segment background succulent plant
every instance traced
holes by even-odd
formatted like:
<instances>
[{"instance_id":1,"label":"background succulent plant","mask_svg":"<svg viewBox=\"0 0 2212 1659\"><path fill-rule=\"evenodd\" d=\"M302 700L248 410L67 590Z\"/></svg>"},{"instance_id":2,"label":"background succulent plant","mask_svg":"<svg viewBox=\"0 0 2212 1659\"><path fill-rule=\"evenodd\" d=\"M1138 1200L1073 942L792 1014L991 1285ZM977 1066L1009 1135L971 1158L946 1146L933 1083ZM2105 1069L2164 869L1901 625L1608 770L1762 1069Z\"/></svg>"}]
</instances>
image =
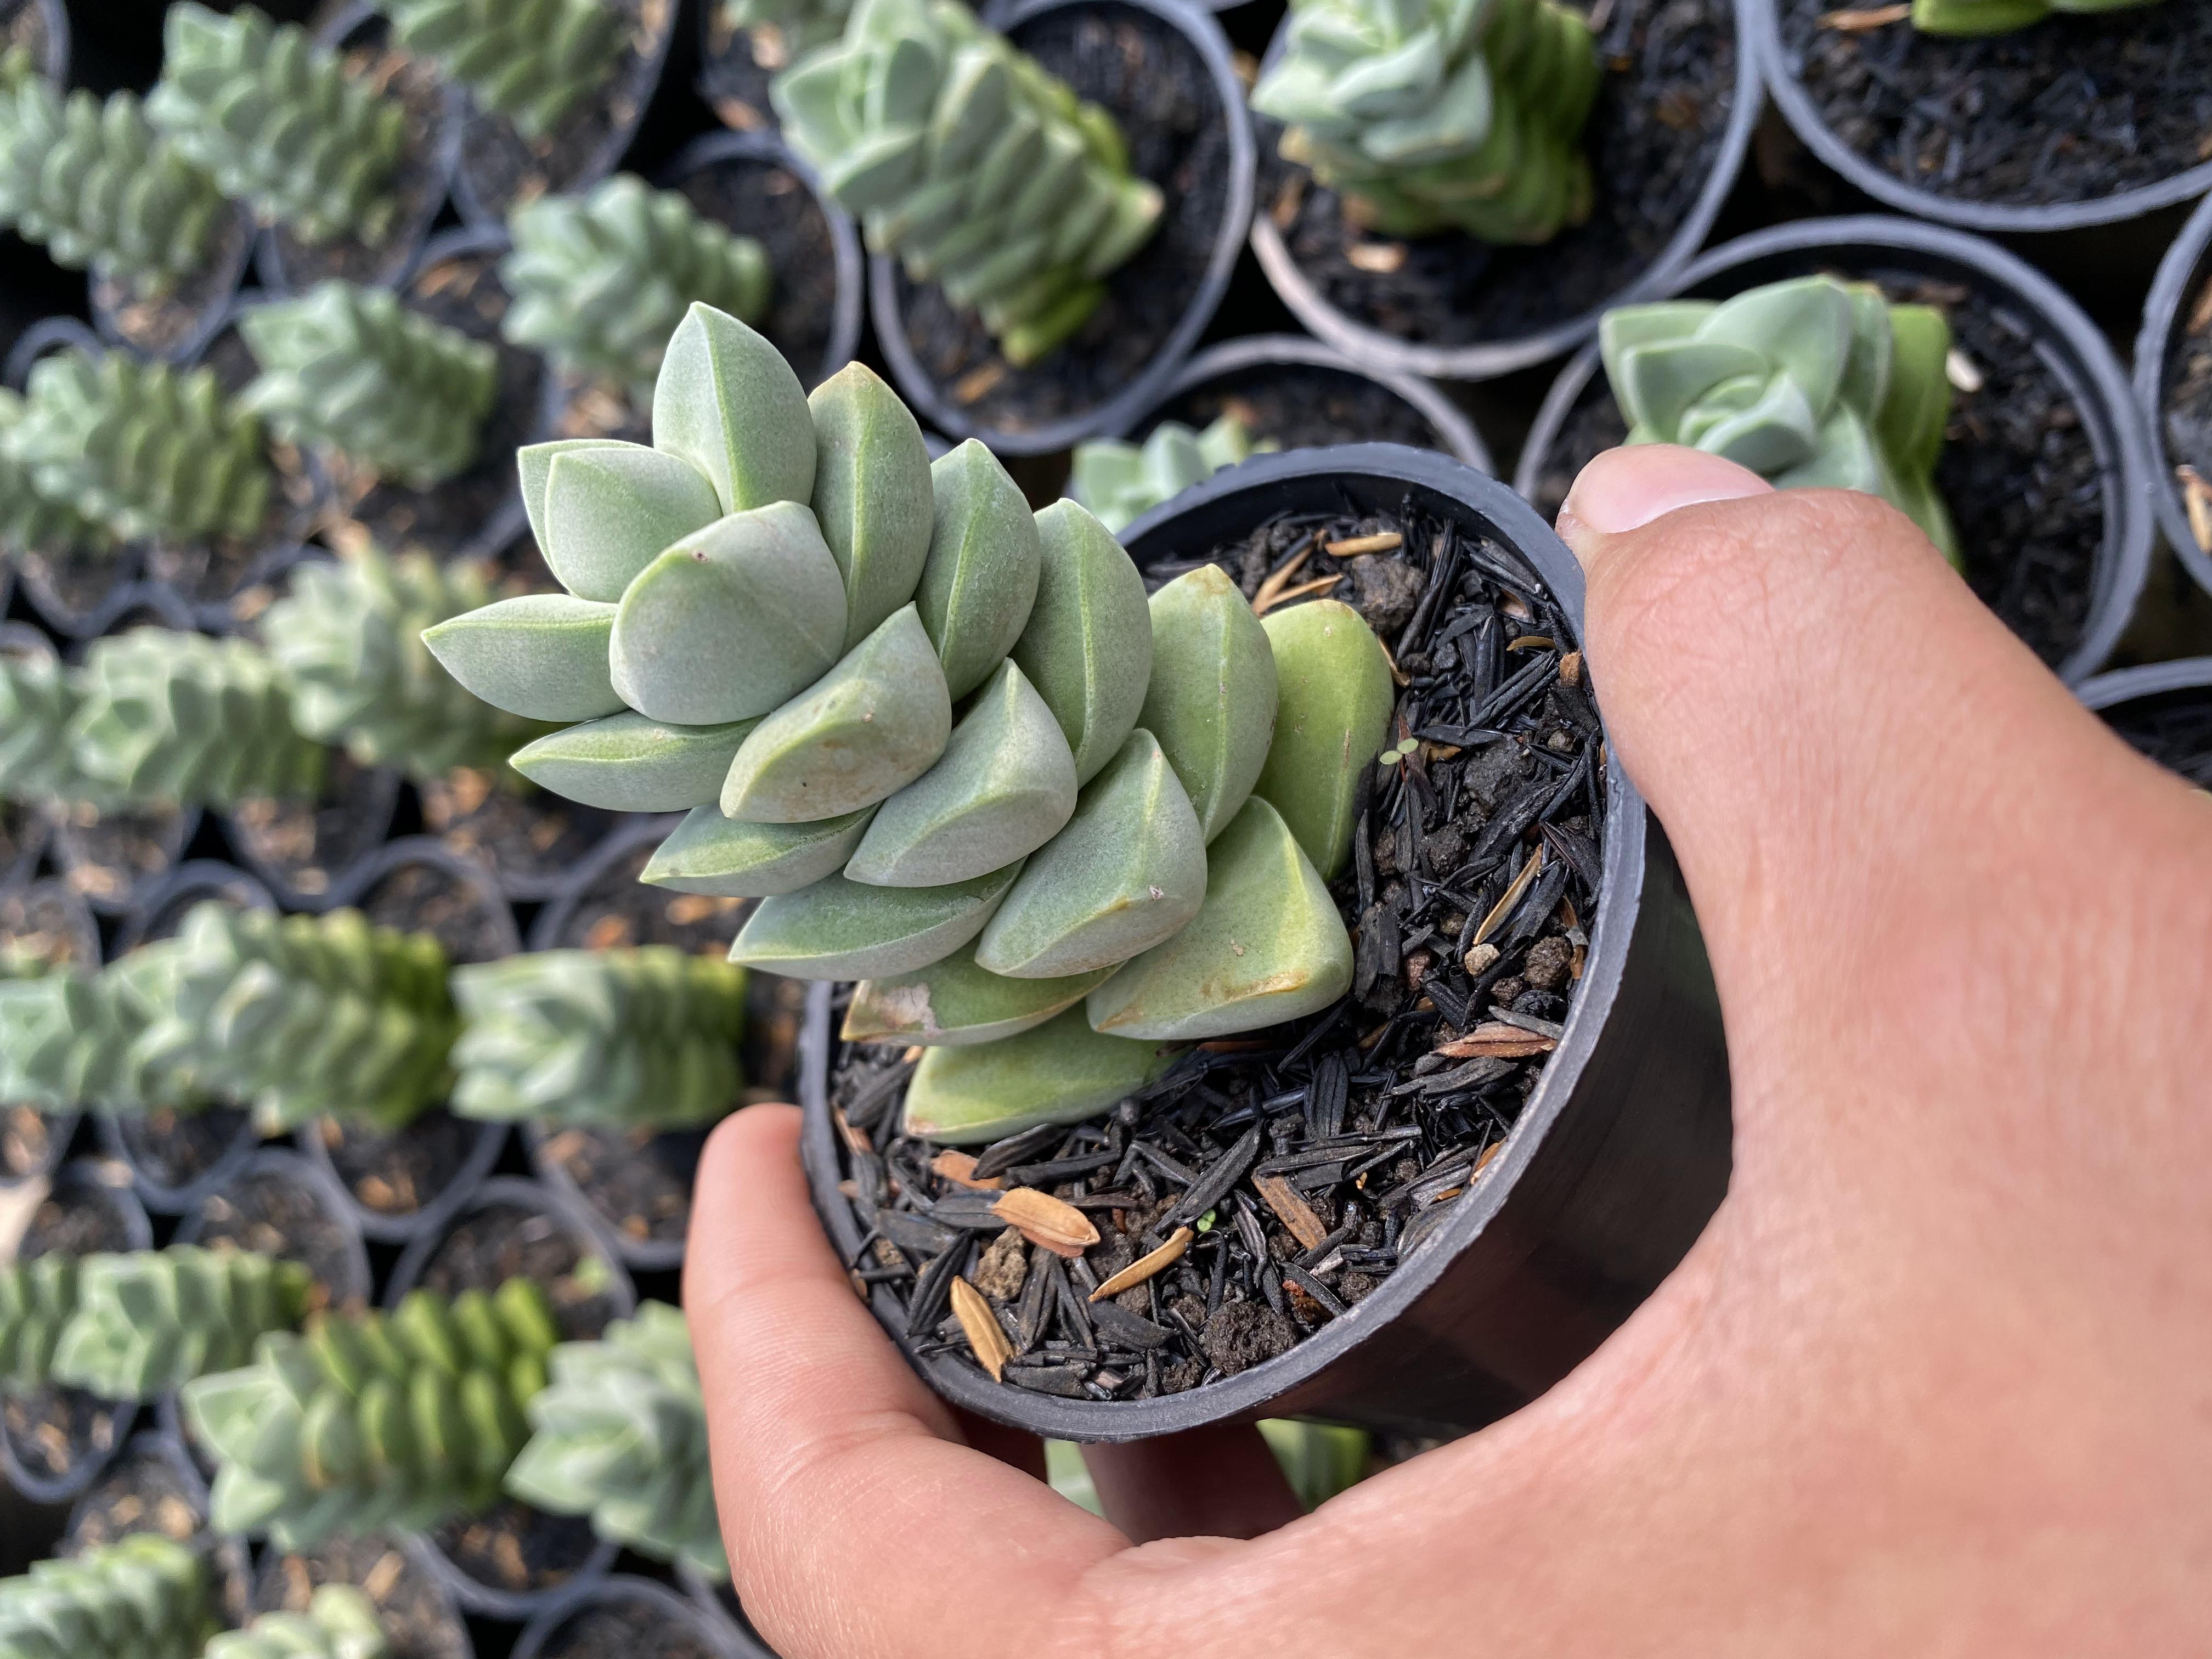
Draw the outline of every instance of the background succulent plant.
<instances>
[{"instance_id":1,"label":"background succulent plant","mask_svg":"<svg viewBox=\"0 0 2212 1659\"><path fill-rule=\"evenodd\" d=\"M161 1533L134 1533L76 1556L38 1561L26 1575L0 1580L0 1650L14 1659L85 1659L88 1655L129 1655L133 1659L194 1659L215 1625L208 1607L204 1570L195 1551Z\"/></svg>"},{"instance_id":2,"label":"background succulent plant","mask_svg":"<svg viewBox=\"0 0 2212 1659\"><path fill-rule=\"evenodd\" d=\"M477 453L479 430L497 392L496 349L410 308L390 291L332 279L294 300L251 307L238 325L261 372L238 398L239 406L264 416L276 431L292 442L332 450L418 489L434 486L465 469Z\"/></svg>"},{"instance_id":3,"label":"background succulent plant","mask_svg":"<svg viewBox=\"0 0 2212 1659\"><path fill-rule=\"evenodd\" d=\"M34 468L14 456L11 434L27 414L27 404L16 393L0 388L0 556L27 552L98 552L110 550L114 539L105 526L80 512L69 497L52 498L42 493L36 483Z\"/></svg>"},{"instance_id":4,"label":"background succulent plant","mask_svg":"<svg viewBox=\"0 0 2212 1659\"><path fill-rule=\"evenodd\" d=\"M301 1265L246 1251L173 1244L161 1250L89 1254L77 1263L76 1305L53 1354L52 1370L56 1380L106 1399L149 1401L198 1376L246 1364L261 1334L296 1327L305 1310L311 1276Z\"/></svg>"},{"instance_id":5,"label":"background succulent plant","mask_svg":"<svg viewBox=\"0 0 2212 1659\"><path fill-rule=\"evenodd\" d=\"M770 94L793 147L816 167L829 194L864 222L872 247L899 256L914 281L937 283L955 304L977 310L1010 363L1032 363L1079 329L1103 297L1103 282L1151 238L1163 206L1158 188L1131 173L1125 144L1109 114L1086 102L952 0L858 0L840 42L819 49L776 80Z\"/></svg>"},{"instance_id":6,"label":"background succulent plant","mask_svg":"<svg viewBox=\"0 0 2212 1659\"><path fill-rule=\"evenodd\" d=\"M1075 446L1067 494L1117 535L1144 514L1223 468L1278 447L1270 441L1255 445L1243 424L1234 413L1224 413L1200 432L1176 421L1161 422L1139 446L1115 439L1095 440Z\"/></svg>"},{"instance_id":7,"label":"background succulent plant","mask_svg":"<svg viewBox=\"0 0 2212 1659\"><path fill-rule=\"evenodd\" d=\"M716 0L721 21L729 29L774 28L780 35L787 55L800 54L838 39L842 34L852 9L852 0Z\"/></svg>"},{"instance_id":8,"label":"background succulent plant","mask_svg":"<svg viewBox=\"0 0 2212 1659\"><path fill-rule=\"evenodd\" d=\"M489 1293L472 1290L450 1300L428 1288L410 1291L393 1311L319 1316L303 1335L276 1332L260 1338L252 1365L186 1383L182 1397L188 1422L218 1464L210 1513L219 1532L265 1532L282 1550L308 1549L338 1532L416 1531L489 1505L529 1433L522 1407L544 1386L546 1357L558 1337L550 1309L535 1281L515 1278Z\"/></svg>"},{"instance_id":9,"label":"background succulent plant","mask_svg":"<svg viewBox=\"0 0 2212 1659\"><path fill-rule=\"evenodd\" d=\"M76 681L51 651L0 649L0 799L22 803L81 798L88 787L76 769L70 732L80 701Z\"/></svg>"},{"instance_id":10,"label":"background succulent plant","mask_svg":"<svg viewBox=\"0 0 2212 1659\"><path fill-rule=\"evenodd\" d=\"M51 1380L54 1356L64 1330L77 1306L77 1260L64 1254L50 1253L0 1267L0 1385L20 1391L38 1388Z\"/></svg>"},{"instance_id":11,"label":"background succulent plant","mask_svg":"<svg viewBox=\"0 0 2212 1659\"><path fill-rule=\"evenodd\" d=\"M679 1309L648 1300L631 1320L614 1322L598 1341L562 1344L551 1352L549 1384L526 1407L533 1433L506 1476L507 1492L550 1512L590 1516L595 1533L657 1560L684 1563L715 1582L726 1581L729 1565L716 1519L701 1387L686 1322Z\"/></svg>"},{"instance_id":12,"label":"background succulent plant","mask_svg":"<svg viewBox=\"0 0 2212 1659\"><path fill-rule=\"evenodd\" d=\"M1934 479L1951 403L1947 364L1951 334L1942 312L1928 306L1890 306L1873 286L1817 275L1757 288L1723 302L1670 301L1614 309L1601 323L1601 349L1615 398L1631 424L1629 442L1676 442L1727 456L1784 487L1838 487L1881 495L1905 511L1955 564L1960 557L1956 538Z\"/></svg>"},{"instance_id":13,"label":"background succulent plant","mask_svg":"<svg viewBox=\"0 0 2212 1659\"><path fill-rule=\"evenodd\" d=\"M1589 30L1581 15L1552 0L1298 0L1292 7L1285 52L1253 91L1252 107L1285 124L1281 151L1348 199L1354 216L1381 234L1413 238L1455 228L1495 243L1540 243L1588 216L1593 184L1580 139L1601 76Z\"/></svg>"},{"instance_id":14,"label":"background succulent plant","mask_svg":"<svg viewBox=\"0 0 2212 1659\"><path fill-rule=\"evenodd\" d=\"M295 24L278 24L249 4L224 16L192 0L176 0L165 15L162 74L146 105L147 116L183 155L211 175L227 197L249 202L264 218L283 223L303 240L318 243L345 232L372 240L380 237L392 210L388 185L404 149L407 117L404 106L347 73L341 59Z\"/></svg>"},{"instance_id":15,"label":"background succulent plant","mask_svg":"<svg viewBox=\"0 0 2212 1659\"><path fill-rule=\"evenodd\" d=\"M694 301L751 323L767 309L773 281L767 257L760 244L701 216L676 191L653 190L632 174L617 174L580 196L547 196L518 210L509 221L514 250L501 262L501 276L514 298L501 326L508 340L547 353L569 371L611 384L647 403L668 340Z\"/></svg>"},{"instance_id":16,"label":"background succulent plant","mask_svg":"<svg viewBox=\"0 0 2212 1659\"><path fill-rule=\"evenodd\" d=\"M135 952L95 972L70 968L0 981L0 1097L50 1112L72 1111L89 1105L123 1114L160 1108L188 1113L207 1103L185 1066L155 1030L167 972L163 951Z\"/></svg>"},{"instance_id":17,"label":"background succulent plant","mask_svg":"<svg viewBox=\"0 0 2212 1659\"><path fill-rule=\"evenodd\" d=\"M466 1023L452 1055L459 1074L452 1092L452 1108L461 1115L490 1120L598 1124L626 1128L670 1128L709 1122L735 1108L742 1079L736 1053L744 1023L745 975L742 969L662 945L596 951L581 950L538 951L459 969L453 975L453 992Z\"/></svg>"},{"instance_id":18,"label":"background succulent plant","mask_svg":"<svg viewBox=\"0 0 2212 1659\"><path fill-rule=\"evenodd\" d=\"M392 1649L369 1597L349 1584L328 1583L314 1589L306 1612L275 1611L259 1615L243 1629L220 1632L208 1642L202 1659L384 1659Z\"/></svg>"},{"instance_id":19,"label":"background succulent plant","mask_svg":"<svg viewBox=\"0 0 2212 1659\"><path fill-rule=\"evenodd\" d=\"M2091 15L2157 3L2157 0L1913 0L1911 17L1914 27L1925 32L1956 35L1978 35L2007 33L2037 23L2054 15Z\"/></svg>"},{"instance_id":20,"label":"background succulent plant","mask_svg":"<svg viewBox=\"0 0 2212 1659\"><path fill-rule=\"evenodd\" d=\"M507 117L526 138L539 138L602 85L619 56L625 20L604 0L377 0L402 46L434 58L450 77L468 88L480 106Z\"/></svg>"}]
</instances>

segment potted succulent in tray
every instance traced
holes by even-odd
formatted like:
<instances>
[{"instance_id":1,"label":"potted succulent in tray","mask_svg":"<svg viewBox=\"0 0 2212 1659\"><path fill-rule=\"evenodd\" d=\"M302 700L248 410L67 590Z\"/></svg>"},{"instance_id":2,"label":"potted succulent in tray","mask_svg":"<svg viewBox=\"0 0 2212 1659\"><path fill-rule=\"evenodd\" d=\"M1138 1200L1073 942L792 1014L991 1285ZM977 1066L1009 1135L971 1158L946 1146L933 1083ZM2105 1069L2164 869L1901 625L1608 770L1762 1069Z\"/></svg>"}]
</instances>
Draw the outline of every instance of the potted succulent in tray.
<instances>
[{"instance_id":1,"label":"potted succulent in tray","mask_svg":"<svg viewBox=\"0 0 2212 1659\"><path fill-rule=\"evenodd\" d=\"M1280 447L1265 439L1255 445L1248 425L1237 411L1225 411L1199 431L1171 419L1158 422L1140 445L1115 439L1091 440L1075 447L1067 487L1067 496L1093 514L1106 528L1117 533L1147 512L1224 467Z\"/></svg>"},{"instance_id":2,"label":"potted succulent in tray","mask_svg":"<svg viewBox=\"0 0 2212 1659\"><path fill-rule=\"evenodd\" d=\"M337 1586L358 1590L371 1606L395 1659L472 1659L474 1646L467 1626L452 1595L423 1564L424 1547L418 1540L367 1534L341 1534L307 1552L265 1549L251 1589L250 1607L257 1613L313 1613L321 1591Z\"/></svg>"},{"instance_id":3,"label":"potted succulent in tray","mask_svg":"<svg viewBox=\"0 0 2212 1659\"><path fill-rule=\"evenodd\" d=\"M1253 246L1274 289L1310 330L1361 362L1456 379L1484 379L1542 361L1587 335L1605 306L1645 295L1685 264L1705 236L1741 164L1758 111L1758 82L1741 20L1750 0L1625 3L1586 15L1554 0L1452 4L1430 0L1298 0L1278 33L1251 97L1268 164L1253 227Z\"/></svg>"},{"instance_id":4,"label":"potted succulent in tray","mask_svg":"<svg viewBox=\"0 0 2212 1659\"><path fill-rule=\"evenodd\" d=\"M218 1626L209 1602L204 1564L192 1549L158 1533L137 1533L74 1557L37 1561L27 1575L0 1580L0 1647L38 1659L60 1659L85 1651L88 1642L98 1651L143 1655L148 1659L193 1659Z\"/></svg>"},{"instance_id":5,"label":"potted succulent in tray","mask_svg":"<svg viewBox=\"0 0 2212 1659\"><path fill-rule=\"evenodd\" d=\"M1935 0L1840 12L1815 0L1770 0L1753 10L1769 88L1797 137L1853 187L1900 211L1985 231L2053 231L2124 221L2202 195L2212 180L2185 66L2212 43L2212 22L2197 5L2126 0Z\"/></svg>"},{"instance_id":6,"label":"potted succulent in tray","mask_svg":"<svg viewBox=\"0 0 2212 1659\"><path fill-rule=\"evenodd\" d=\"M140 1533L161 1536L191 1551L202 1563L206 1606L217 1622L225 1626L242 1625L249 1616L250 1560L244 1540L215 1535L209 1522L207 1484L177 1437L163 1431L140 1431L71 1506L66 1528L53 1553L75 1558Z\"/></svg>"}]
</instances>

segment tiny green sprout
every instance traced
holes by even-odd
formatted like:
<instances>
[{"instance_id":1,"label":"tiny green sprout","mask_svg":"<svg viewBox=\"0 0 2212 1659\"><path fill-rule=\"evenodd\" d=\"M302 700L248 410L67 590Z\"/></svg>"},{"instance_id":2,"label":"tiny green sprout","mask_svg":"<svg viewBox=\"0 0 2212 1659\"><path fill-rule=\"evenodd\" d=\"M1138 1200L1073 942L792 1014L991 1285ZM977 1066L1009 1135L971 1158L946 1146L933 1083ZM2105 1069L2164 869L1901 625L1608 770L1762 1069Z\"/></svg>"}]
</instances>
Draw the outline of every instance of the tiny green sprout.
<instances>
[{"instance_id":1,"label":"tiny green sprout","mask_svg":"<svg viewBox=\"0 0 2212 1659\"><path fill-rule=\"evenodd\" d=\"M1420 745L1418 738L1408 737L1384 750L1377 758L1377 765L1387 769L1411 760L1419 750Z\"/></svg>"}]
</instances>

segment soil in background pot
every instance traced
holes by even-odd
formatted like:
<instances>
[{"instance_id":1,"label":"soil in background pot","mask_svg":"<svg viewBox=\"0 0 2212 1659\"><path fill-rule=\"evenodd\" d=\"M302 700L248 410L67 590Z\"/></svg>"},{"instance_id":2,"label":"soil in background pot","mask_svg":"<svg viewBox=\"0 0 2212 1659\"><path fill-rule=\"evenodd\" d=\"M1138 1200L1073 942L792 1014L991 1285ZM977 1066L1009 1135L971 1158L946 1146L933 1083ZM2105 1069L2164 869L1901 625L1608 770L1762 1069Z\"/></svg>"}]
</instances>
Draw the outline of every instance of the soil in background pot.
<instances>
[{"instance_id":1,"label":"soil in background pot","mask_svg":"<svg viewBox=\"0 0 2212 1659\"><path fill-rule=\"evenodd\" d=\"M314 1589L337 1582L360 1588L375 1607L392 1659L471 1659L467 1633L441 1584L414 1563L399 1546L380 1536L337 1538L307 1553L282 1553L271 1548L265 1552L252 1588L252 1612L307 1612Z\"/></svg>"},{"instance_id":2,"label":"soil in background pot","mask_svg":"<svg viewBox=\"0 0 2212 1659\"><path fill-rule=\"evenodd\" d=\"M897 1048L843 1045L830 1087L856 1222L874 1241L854 1265L861 1281L890 1286L921 1354L974 1356L948 1302L952 1275L963 1274L988 1297L1016 1346L1005 1384L1074 1399L1145 1399L1200 1387L1286 1353L1376 1290L1483 1178L1558 1044L1580 979L1603 867L1602 732L1566 620L1513 553L1421 511L1393 515L1278 517L1212 555L1249 598L1328 577L1376 630L1404 676L1390 738L1420 739L1416 759L1364 775L1352 866L1330 888L1357 942L1352 992L1328 1011L1270 1030L1196 1045L1155 1083L1099 1120L1020 1133L975 1154L972 1168L898 1129L908 1064ZM987 1213L999 1194L975 1182L1041 1189L1086 1212L1102 1237L1073 1260L1030 1243ZM1093 1302L1095 1289L1178 1237L1189 1241L1183 1255L1110 1297ZM1194 567L1177 563L1147 572L1154 584Z\"/></svg>"},{"instance_id":3,"label":"soil in background pot","mask_svg":"<svg viewBox=\"0 0 2212 1659\"><path fill-rule=\"evenodd\" d=\"M33 1389L0 1394L0 1423L16 1464L28 1474L46 1480L60 1480L88 1459L104 1461L117 1447L120 1428L130 1410L72 1388L47 1383ZM139 1244L125 1210L95 1184L81 1182L59 1186L38 1206L17 1248L16 1260L27 1261L48 1254L81 1255L131 1249Z\"/></svg>"},{"instance_id":4,"label":"soil in background pot","mask_svg":"<svg viewBox=\"0 0 2212 1659\"><path fill-rule=\"evenodd\" d=\"M343 874L381 844L390 828L397 786L392 773L361 764L341 747L327 750L323 787L316 799L256 799L242 802L228 815L233 831L271 880L311 901L328 894Z\"/></svg>"},{"instance_id":5,"label":"soil in background pot","mask_svg":"<svg viewBox=\"0 0 2212 1659\"><path fill-rule=\"evenodd\" d=\"M541 890L580 860L615 827L617 814L574 803L528 784L510 769L499 775L468 768L416 784L426 828L454 852L483 860L512 891L517 884Z\"/></svg>"},{"instance_id":6,"label":"soil in background pot","mask_svg":"<svg viewBox=\"0 0 2212 1659\"><path fill-rule=\"evenodd\" d=\"M94 273L90 279L91 300L95 311L106 313L103 320L136 351L154 358L172 358L185 349L210 321L210 313L236 292L246 254L258 230L252 214L234 205L210 225L207 242L198 265L163 294L143 291L136 283Z\"/></svg>"},{"instance_id":7,"label":"soil in background pot","mask_svg":"<svg viewBox=\"0 0 2212 1659\"><path fill-rule=\"evenodd\" d=\"M206 1564L216 1612L224 1626L235 1628L250 1617L244 1547L239 1540L220 1539L207 1530L204 1490L180 1468L167 1440L144 1435L133 1442L78 1501L58 1553L75 1554L138 1533L155 1533L193 1547Z\"/></svg>"},{"instance_id":8,"label":"soil in background pot","mask_svg":"<svg viewBox=\"0 0 2212 1659\"><path fill-rule=\"evenodd\" d=\"M356 1278L355 1235L325 1205L321 1193L278 1167L261 1167L245 1171L201 1201L198 1243L210 1247L224 1245L296 1262L307 1267L313 1278L305 1310L311 1314L352 1300Z\"/></svg>"},{"instance_id":9,"label":"soil in background pot","mask_svg":"<svg viewBox=\"0 0 2212 1659\"><path fill-rule=\"evenodd\" d=\"M2200 689L2129 702L2105 713L2104 717L2113 730L2139 752L2201 787L2212 789L2212 690Z\"/></svg>"},{"instance_id":10,"label":"soil in background pot","mask_svg":"<svg viewBox=\"0 0 2212 1659\"><path fill-rule=\"evenodd\" d=\"M769 91L772 80L794 60L783 31L773 25L746 29L736 26L722 0L702 0L702 46L698 91L725 125L737 131L756 131L777 125Z\"/></svg>"},{"instance_id":11,"label":"soil in background pot","mask_svg":"<svg viewBox=\"0 0 2212 1659\"><path fill-rule=\"evenodd\" d=\"M112 908L128 904L135 890L174 865L182 851L192 816L181 809L163 807L105 812L89 803L74 802L61 805L52 814L53 852L70 886L95 903Z\"/></svg>"},{"instance_id":12,"label":"soil in background pot","mask_svg":"<svg viewBox=\"0 0 2212 1659\"><path fill-rule=\"evenodd\" d=\"M371 921L405 932L432 933L441 941L451 962L457 964L492 960L514 950L513 923L503 901L479 884L435 863L402 861L376 881L356 903Z\"/></svg>"},{"instance_id":13,"label":"soil in background pot","mask_svg":"<svg viewBox=\"0 0 2212 1659\"><path fill-rule=\"evenodd\" d=\"M538 1650L538 1659L726 1659L726 1654L703 1638L688 1604L683 1616L672 1616L666 1610L641 1599L611 1597L583 1606L556 1626Z\"/></svg>"},{"instance_id":14,"label":"soil in background pot","mask_svg":"<svg viewBox=\"0 0 2212 1659\"><path fill-rule=\"evenodd\" d=\"M1256 441L1267 441L1285 450L1365 441L1393 442L1425 449L1445 449L1426 416L1386 386L1357 374L1311 364L1267 364L1211 380L1161 404L1133 435L1140 438L1164 420L1175 420L1200 430L1224 413L1235 415Z\"/></svg>"},{"instance_id":15,"label":"soil in background pot","mask_svg":"<svg viewBox=\"0 0 2212 1659\"><path fill-rule=\"evenodd\" d=\"M96 927L82 904L61 884L44 881L0 891L0 953L26 957L48 969L68 967L94 970L100 966L100 942ZM46 1171L59 1158L64 1139L77 1120L74 1114L53 1118L27 1105L9 1104L0 1108L0 1184L9 1184Z\"/></svg>"}]
</instances>

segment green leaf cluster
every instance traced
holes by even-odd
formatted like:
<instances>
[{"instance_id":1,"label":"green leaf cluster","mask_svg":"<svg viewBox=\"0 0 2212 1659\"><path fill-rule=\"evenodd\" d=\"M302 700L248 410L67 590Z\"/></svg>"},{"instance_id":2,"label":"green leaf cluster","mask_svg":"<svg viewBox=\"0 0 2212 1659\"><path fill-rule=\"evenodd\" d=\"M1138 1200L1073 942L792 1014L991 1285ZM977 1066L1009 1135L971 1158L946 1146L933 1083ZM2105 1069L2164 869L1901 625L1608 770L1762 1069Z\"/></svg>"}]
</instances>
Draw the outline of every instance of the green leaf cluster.
<instances>
[{"instance_id":1,"label":"green leaf cluster","mask_svg":"<svg viewBox=\"0 0 2212 1659\"><path fill-rule=\"evenodd\" d=\"M0 647L0 799L25 804L82 798L90 787L76 769L69 731L81 701L77 682L50 649L33 650Z\"/></svg>"},{"instance_id":2,"label":"green leaf cluster","mask_svg":"<svg viewBox=\"0 0 2212 1659\"><path fill-rule=\"evenodd\" d=\"M1964 36L1990 35L2013 32L2057 16L2090 16L2152 3L2158 0L1913 0L1911 21L1916 29L1932 33Z\"/></svg>"},{"instance_id":3,"label":"green leaf cluster","mask_svg":"<svg viewBox=\"0 0 2212 1659\"><path fill-rule=\"evenodd\" d=\"M160 1109L191 1113L208 1102L158 1024L166 993L168 953L159 948L134 951L96 971L72 968L0 981L0 1097L51 1113L71 1112L88 1104L123 1114Z\"/></svg>"},{"instance_id":4,"label":"green leaf cluster","mask_svg":"<svg viewBox=\"0 0 2212 1659\"><path fill-rule=\"evenodd\" d=\"M203 1564L191 1547L156 1532L133 1533L78 1555L38 1561L27 1574L0 1580L0 1653L10 1659L89 1659L90 1655L131 1659L193 1659L215 1627Z\"/></svg>"},{"instance_id":5,"label":"green leaf cluster","mask_svg":"<svg viewBox=\"0 0 2212 1659\"><path fill-rule=\"evenodd\" d=\"M88 1255L77 1262L76 1308L52 1355L52 1378L105 1399L146 1401L199 1376L246 1364L260 1335L295 1327L304 1313L312 1277L297 1263L246 1251L175 1244L164 1249Z\"/></svg>"},{"instance_id":6,"label":"green leaf cluster","mask_svg":"<svg viewBox=\"0 0 2212 1659\"><path fill-rule=\"evenodd\" d=\"M468 88L479 106L507 118L526 139L539 140L603 85L620 54L625 21L605 0L377 0L402 46L433 58L450 77Z\"/></svg>"},{"instance_id":7,"label":"green leaf cluster","mask_svg":"<svg viewBox=\"0 0 2212 1659\"><path fill-rule=\"evenodd\" d=\"M77 1309L78 1259L64 1254L50 1253L10 1263L0 1271L0 1385L20 1392L37 1389L52 1379L54 1357L64 1330Z\"/></svg>"},{"instance_id":8,"label":"green leaf cluster","mask_svg":"<svg viewBox=\"0 0 2212 1659\"><path fill-rule=\"evenodd\" d=\"M112 550L114 538L105 525L81 512L71 496L51 497L40 492L33 467L15 457L12 433L27 414L27 405L18 394L0 387L0 556L22 553L106 552Z\"/></svg>"},{"instance_id":9,"label":"green leaf cluster","mask_svg":"<svg viewBox=\"0 0 2212 1659\"><path fill-rule=\"evenodd\" d=\"M1145 514L1224 468L1278 447L1271 440L1256 444L1235 413L1224 413L1200 432L1173 420L1160 422L1139 446L1115 439L1092 440L1074 447L1067 494L1117 535Z\"/></svg>"},{"instance_id":10,"label":"green leaf cluster","mask_svg":"<svg viewBox=\"0 0 2212 1659\"><path fill-rule=\"evenodd\" d=\"M368 1596L349 1584L328 1583L314 1589L307 1612L275 1611L259 1615L243 1629L221 1632L208 1642L201 1659L386 1659L392 1650Z\"/></svg>"}]
</instances>

